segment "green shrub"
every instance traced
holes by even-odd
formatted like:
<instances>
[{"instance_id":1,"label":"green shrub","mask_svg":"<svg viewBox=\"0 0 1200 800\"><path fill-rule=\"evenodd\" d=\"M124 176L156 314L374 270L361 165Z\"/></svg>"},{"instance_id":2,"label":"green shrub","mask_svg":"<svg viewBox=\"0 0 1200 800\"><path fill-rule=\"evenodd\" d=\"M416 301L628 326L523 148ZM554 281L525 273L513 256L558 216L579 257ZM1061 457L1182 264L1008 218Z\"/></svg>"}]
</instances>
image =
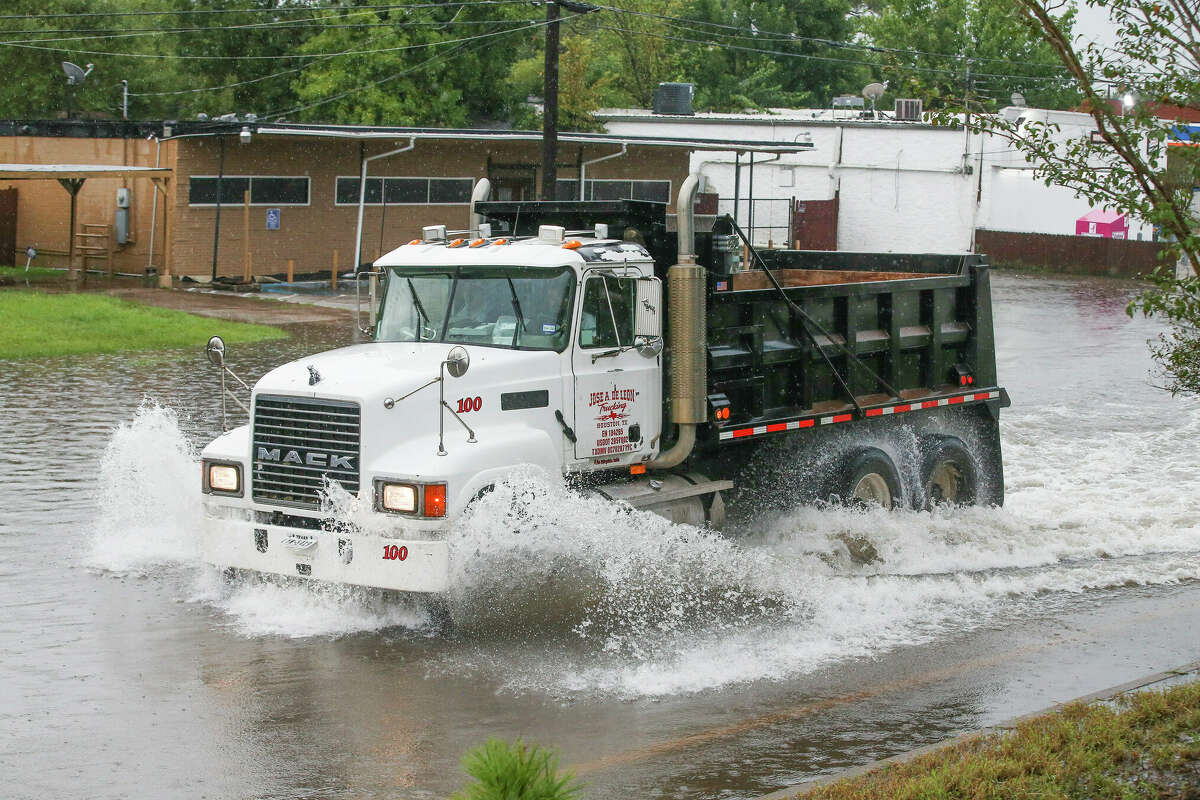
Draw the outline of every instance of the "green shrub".
<instances>
[{"instance_id":1,"label":"green shrub","mask_svg":"<svg viewBox=\"0 0 1200 800\"><path fill-rule=\"evenodd\" d=\"M559 758L551 752L537 746L526 746L519 738L513 747L503 740L493 738L468 753L462 761L464 769L477 782L466 787L454 796L454 800L571 800L578 797L583 787L574 778L571 771L559 776Z\"/></svg>"}]
</instances>

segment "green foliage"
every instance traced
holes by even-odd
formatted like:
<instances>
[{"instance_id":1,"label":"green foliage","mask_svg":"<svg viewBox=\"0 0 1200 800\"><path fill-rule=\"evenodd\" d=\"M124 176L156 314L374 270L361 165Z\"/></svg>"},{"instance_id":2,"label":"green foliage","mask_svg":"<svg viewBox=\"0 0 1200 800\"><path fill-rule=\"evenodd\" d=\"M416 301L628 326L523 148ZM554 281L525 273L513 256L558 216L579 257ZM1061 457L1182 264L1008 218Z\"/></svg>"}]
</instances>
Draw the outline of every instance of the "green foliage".
<instances>
[{"instance_id":1,"label":"green foliage","mask_svg":"<svg viewBox=\"0 0 1200 800\"><path fill-rule=\"evenodd\" d=\"M818 788L805 796L814 800L913 800L928 798L960 798L970 800L1062 798L1066 800L1129 800L1195 796L1195 763L1200 754L1200 682L1159 690L1143 691L1110 704L1075 704L1055 713L1028 720L1009 732L979 737L935 752L901 765Z\"/></svg>"},{"instance_id":2,"label":"green foliage","mask_svg":"<svg viewBox=\"0 0 1200 800\"><path fill-rule=\"evenodd\" d=\"M534 35L528 9L518 5L496 6L476 5L424 8L321 12L326 28L306 41L300 51L321 57L292 82L298 105L288 117L294 119L362 124L460 126L509 120L519 100L508 77L513 61L531 48ZM371 24L371 28L342 27L352 16L356 25ZM356 55L325 57L330 54L351 52Z\"/></svg>"},{"instance_id":3,"label":"green foliage","mask_svg":"<svg viewBox=\"0 0 1200 800\"><path fill-rule=\"evenodd\" d=\"M1067 108L1078 104L1080 97L1056 54L1037 32L1019 18L1009 0L986 2L978 0L883 0L878 14L864 17L863 29L873 45L884 49L878 54L881 77L889 81L890 96L921 98L929 108L963 105L969 95L973 109L990 110L1009 105L1012 92L1023 92L1030 106L1046 108ZM1069 35L1075 11L1068 9L1059 21Z\"/></svg>"},{"instance_id":4,"label":"green foliage","mask_svg":"<svg viewBox=\"0 0 1200 800\"><path fill-rule=\"evenodd\" d=\"M579 796L582 788L570 772L560 776L557 757L550 752L537 746L526 746L519 738L513 747L501 739L489 739L485 744L471 751L463 760L464 769L476 782L454 795L455 800L571 800Z\"/></svg>"},{"instance_id":5,"label":"green foliage","mask_svg":"<svg viewBox=\"0 0 1200 800\"><path fill-rule=\"evenodd\" d=\"M694 39L718 39L711 43L680 44L680 73L697 86L696 103L701 110L738 111L779 106L828 106L833 95L860 89L866 72L850 63L828 60L845 54L828 44L848 41L853 34L849 3L844 0L786 0L764 3L751 0L694 0L687 16L714 25L674 29L673 35ZM717 24L731 27L713 36Z\"/></svg>"},{"instance_id":6,"label":"green foliage","mask_svg":"<svg viewBox=\"0 0 1200 800\"><path fill-rule=\"evenodd\" d=\"M173 310L145 306L95 294L49 294L12 289L0 291L0 318L5 320L5 335L0 341L0 359L17 359L139 350L158 350L184 348L198 349L211 335L218 334L231 343L283 338L287 335L277 328L205 318Z\"/></svg>"}]
</instances>

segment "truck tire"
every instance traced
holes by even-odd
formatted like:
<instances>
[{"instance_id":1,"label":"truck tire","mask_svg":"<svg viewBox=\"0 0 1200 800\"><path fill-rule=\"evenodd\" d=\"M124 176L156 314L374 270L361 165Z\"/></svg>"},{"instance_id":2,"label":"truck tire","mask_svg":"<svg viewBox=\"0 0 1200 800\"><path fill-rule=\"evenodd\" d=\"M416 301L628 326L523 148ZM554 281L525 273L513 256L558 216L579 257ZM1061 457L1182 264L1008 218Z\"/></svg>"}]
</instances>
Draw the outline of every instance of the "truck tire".
<instances>
[{"instance_id":1,"label":"truck tire","mask_svg":"<svg viewBox=\"0 0 1200 800\"><path fill-rule=\"evenodd\" d=\"M975 461L966 445L959 438L952 436L936 436L928 439L922 443L921 481L927 508L940 503L955 505L972 505L978 502L979 484L978 469Z\"/></svg>"},{"instance_id":2,"label":"truck tire","mask_svg":"<svg viewBox=\"0 0 1200 800\"><path fill-rule=\"evenodd\" d=\"M851 452L840 473L830 494L841 502L848 504L868 505L873 504L889 509L899 506L903 501L902 483L898 470L890 457L879 448L870 447Z\"/></svg>"}]
</instances>

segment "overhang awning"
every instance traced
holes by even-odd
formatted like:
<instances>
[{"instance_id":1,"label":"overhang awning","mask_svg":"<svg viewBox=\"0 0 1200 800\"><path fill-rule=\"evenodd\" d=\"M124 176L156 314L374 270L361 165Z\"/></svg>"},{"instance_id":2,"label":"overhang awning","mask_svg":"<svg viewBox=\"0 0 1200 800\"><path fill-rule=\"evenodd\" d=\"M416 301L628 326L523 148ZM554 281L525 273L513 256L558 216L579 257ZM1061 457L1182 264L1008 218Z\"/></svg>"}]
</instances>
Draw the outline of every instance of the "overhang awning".
<instances>
[{"instance_id":1,"label":"overhang awning","mask_svg":"<svg viewBox=\"0 0 1200 800\"><path fill-rule=\"evenodd\" d=\"M0 164L0 180L75 179L83 179L107 177L131 177L170 178L173 171L169 168L111 165L67 164Z\"/></svg>"}]
</instances>

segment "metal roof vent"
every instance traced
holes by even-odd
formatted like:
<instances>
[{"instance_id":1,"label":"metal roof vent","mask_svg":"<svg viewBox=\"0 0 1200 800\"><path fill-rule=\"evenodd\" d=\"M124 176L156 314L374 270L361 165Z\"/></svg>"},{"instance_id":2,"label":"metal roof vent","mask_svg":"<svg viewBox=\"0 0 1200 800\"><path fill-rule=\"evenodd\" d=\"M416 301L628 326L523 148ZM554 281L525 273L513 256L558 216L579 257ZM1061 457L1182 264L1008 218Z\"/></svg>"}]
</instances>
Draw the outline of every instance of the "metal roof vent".
<instances>
[{"instance_id":1,"label":"metal roof vent","mask_svg":"<svg viewBox=\"0 0 1200 800\"><path fill-rule=\"evenodd\" d=\"M922 99L895 99L894 116L897 121L909 121L920 122L922 119Z\"/></svg>"},{"instance_id":2,"label":"metal roof vent","mask_svg":"<svg viewBox=\"0 0 1200 800\"><path fill-rule=\"evenodd\" d=\"M688 83L679 83L665 82L659 84L654 93L653 114L670 115L693 116L695 112L692 105L694 94L694 84Z\"/></svg>"}]
</instances>

